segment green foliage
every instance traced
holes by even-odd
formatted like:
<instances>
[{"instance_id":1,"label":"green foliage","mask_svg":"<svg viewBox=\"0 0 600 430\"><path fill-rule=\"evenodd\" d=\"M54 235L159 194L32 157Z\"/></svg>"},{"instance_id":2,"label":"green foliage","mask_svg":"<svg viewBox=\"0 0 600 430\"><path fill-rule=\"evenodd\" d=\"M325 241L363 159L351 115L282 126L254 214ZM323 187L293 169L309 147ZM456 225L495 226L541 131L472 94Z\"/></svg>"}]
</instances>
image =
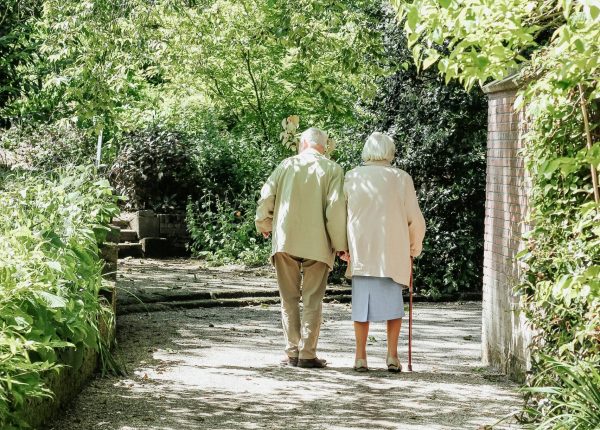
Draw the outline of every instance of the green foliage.
<instances>
[{"instance_id":1,"label":"green foliage","mask_svg":"<svg viewBox=\"0 0 600 430\"><path fill-rule=\"evenodd\" d=\"M580 94L572 88L559 89L542 86L543 79L528 89L536 96L531 101L531 124L525 153L528 169L532 177L530 221L533 227L526 237L528 245L520 257L527 270L519 290L524 294L527 316L536 332L533 348L536 373L529 383L544 386L553 382L552 362L545 357L553 357L568 365L584 361L595 366L600 366L600 346L598 335L600 327L600 213L592 198L590 164L599 165L598 144L590 151L586 149L582 132L582 119L579 101ZM549 403L565 402L575 394L572 387L562 386L561 390L547 394ZM597 102L591 102L589 106L592 117L597 118L600 111ZM547 413L552 417L565 410L542 409L542 416ZM539 105L554 102L552 109L539 109ZM535 399L543 405L543 399ZM553 88L544 92L542 88Z\"/></svg>"},{"instance_id":2,"label":"green foliage","mask_svg":"<svg viewBox=\"0 0 600 430\"><path fill-rule=\"evenodd\" d=\"M116 2L107 0L81 1L43 0L43 13L31 19L34 53L19 70L21 76L25 77L30 90L6 108L5 115L9 117L23 117L29 120L44 122L66 118L73 120L94 135L101 129L113 130L119 110L136 99L148 76L143 67L151 62L151 41L146 38L146 29L153 24L146 2L140 1Z\"/></svg>"},{"instance_id":3,"label":"green foliage","mask_svg":"<svg viewBox=\"0 0 600 430\"><path fill-rule=\"evenodd\" d=\"M19 97L22 92L29 90L27 82L21 72L22 68L31 61L31 57L37 46L32 39L34 17L39 14L41 6L41 0L4 0L0 6L0 110L9 102ZM0 115L0 128L8 125Z\"/></svg>"},{"instance_id":4,"label":"green foliage","mask_svg":"<svg viewBox=\"0 0 600 430\"><path fill-rule=\"evenodd\" d=\"M552 389L531 389L529 416L542 422L541 429L597 428L597 421L586 421L586 417L598 414L597 403L582 400L581 394L594 395L592 391L583 391L590 383L597 384L597 374L585 370L600 367L600 222L599 203L595 201L591 174L600 166L599 119L600 82L598 78L600 50L600 4L594 0L570 1L500 1L491 3L480 0L456 0L444 1L425 0L409 3L395 1L402 15L407 19L406 28L415 59L424 68L439 60L438 69L449 79L456 77L468 88L475 83L507 76L521 60L530 60L521 73L523 87L517 103L517 108L524 108L529 122L524 153L527 169L531 178L529 223L532 227L526 237L527 247L519 255L525 272L518 289L522 297L526 315L533 328L533 374L528 383L534 387L556 387ZM591 125L588 134L584 124L584 114ZM576 373L583 385L572 384Z\"/></svg>"},{"instance_id":5,"label":"green foliage","mask_svg":"<svg viewBox=\"0 0 600 430\"><path fill-rule=\"evenodd\" d=\"M190 248L193 254L218 263L229 263L235 261L240 261L248 265L264 265L267 261L271 251L270 242L256 236L254 220L257 196L252 193L244 198L239 199L233 204L221 197L206 193L198 202L189 202L187 209L187 223L192 240Z\"/></svg>"},{"instance_id":6,"label":"green foliage","mask_svg":"<svg viewBox=\"0 0 600 430\"><path fill-rule=\"evenodd\" d=\"M173 211L177 209L183 209L189 196L197 196L199 192L199 177L190 143L179 134L155 129L150 129L124 135L121 141L122 148L109 172L109 178L118 193L126 198L126 207L130 209L153 209L157 211Z\"/></svg>"},{"instance_id":7,"label":"green foliage","mask_svg":"<svg viewBox=\"0 0 600 430\"><path fill-rule=\"evenodd\" d=\"M235 130L265 145L276 142L277 128L282 118L296 112L329 127L353 120L356 116L354 106L358 97L368 97L376 92L372 78L386 72L386 60L382 56L381 39L369 10L379 3L374 0L332 3L326 0L289 2L257 0L243 2L219 0L196 2L164 0L150 3L139 0L125 2L62 0L44 0L42 15L30 17L34 35L29 47L33 52L19 74L28 82L27 91L4 109L4 116L45 122L68 118L95 136L102 128L111 150L117 151L120 131L129 131L144 121L146 126L169 110L168 115L177 115L183 106L195 106L197 112L212 111L227 131Z\"/></svg>"},{"instance_id":8,"label":"green foliage","mask_svg":"<svg viewBox=\"0 0 600 430\"><path fill-rule=\"evenodd\" d=\"M266 176L270 173L277 158L266 149L257 148L251 141L224 136L212 132L195 137L195 160L200 180L201 194L196 198L190 199L186 208L188 229L191 237L190 249L194 255L216 262L231 262L238 259L248 265L261 265L267 263L270 252L270 243L257 235L254 220L259 187Z\"/></svg>"},{"instance_id":9,"label":"green foliage","mask_svg":"<svg viewBox=\"0 0 600 430\"><path fill-rule=\"evenodd\" d=\"M93 141L86 137L84 133L71 122L58 122L50 124L38 124L34 126L26 124L13 125L10 129L4 131L0 130L0 148L8 149L14 153L18 161L35 169L50 170L58 166L90 164L95 156L95 146Z\"/></svg>"},{"instance_id":10,"label":"green foliage","mask_svg":"<svg viewBox=\"0 0 600 430\"><path fill-rule=\"evenodd\" d=\"M421 0L408 3L401 0L391 0L405 20L405 29L415 62L419 69L427 69L437 62L439 71L445 76L447 82L455 77L469 89L476 83L482 84L490 78L495 79L502 79L521 62L527 59L524 55L528 49L537 46L537 42L547 29L553 29L565 22L557 1L545 0L496 0L491 4L483 0Z\"/></svg>"},{"instance_id":11,"label":"green foliage","mask_svg":"<svg viewBox=\"0 0 600 430\"><path fill-rule=\"evenodd\" d=\"M0 427L7 428L23 425L18 413L28 399L52 396L51 392L44 386L44 376L49 371L59 371L58 353L66 348L80 351L85 348L99 350L106 356L107 347L100 335L100 318L109 321L112 317L110 309L101 305L98 295L102 280L101 275L102 264L98 255L98 243L107 232L106 225L117 212L116 200L107 182L99 179L88 169L75 168L45 177L29 174L12 174L2 178L0 198Z\"/></svg>"},{"instance_id":12,"label":"green foliage","mask_svg":"<svg viewBox=\"0 0 600 430\"><path fill-rule=\"evenodd\" d=\"M531 387L524 391L549 399L541 403L539 409L529 408L529 412L540 419L539 423L527 427L537 430L565 429L594 430L600 428L600 368L585 361L574 364L566 364L558 361L548 356L544 358L548 365L546 372L550 373L549 378L558 382L557 386Z\"/></svg>"},{"instance_id":13,"label":"green foliage","mask_svg":"<svg viewBox=\"0 0 600 430\"><path fill-rule=\"evenodd\" d=\"M251 131L263 144L276 143L280 121L291 114L298 114L308 122L331 128L355 119L354 105L359 97L371 97L375 91L373 78L385 73L385 60L383 56L381 37L368 10L379 3L375 1L334 2L327 0L302 0L294 2L255 0L242 2L226 0L205 1L202 7L186 8L180 5L164 8L161 32L165 41L166 79L174 86L184 88L187 94L198 92L206 96L221 112L222 118L232 130Z\"/></svg>"},{"instance_id":14,"label":"green foliage","mask_svg":"<svg viewBox=\"0 0 600 430\"><path fill-rule=\"evenodd\" d=\"M268 176L280 157L281 148L260 148L255 146L251 137L237 136L226 133L220 133L214 131L193 137L195 151L195 162L200 180L199 183L202 193L213 194L222 198L243 200L247 198L248 192L253 193L259 189L264 178Z\"/></svg>"}]
</instances>

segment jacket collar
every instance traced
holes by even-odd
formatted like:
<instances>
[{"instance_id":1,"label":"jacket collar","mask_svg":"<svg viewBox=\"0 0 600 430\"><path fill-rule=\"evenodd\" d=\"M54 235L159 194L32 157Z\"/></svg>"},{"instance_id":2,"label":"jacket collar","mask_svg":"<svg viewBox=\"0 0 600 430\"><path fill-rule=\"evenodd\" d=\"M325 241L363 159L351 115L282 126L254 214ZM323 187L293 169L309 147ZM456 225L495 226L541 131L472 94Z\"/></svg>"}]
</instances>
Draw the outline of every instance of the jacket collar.
<instances>
[{"instance_id":1,"label":"jacket collar","mask_svg":"<svg viewBox=\"0 0 600 430\"><path fill-rule=\"evenodd\" d=\"M391 164L389 161L385 160L380 160L378 161L372 161L364 162L364 165L367 166L375 165L376 166L391 166Z\"/></svg>"},{"instance_id":2,"label":"jacket collar","mask_svg":"<svg viewBox=\"0 0 600 430\"><path fill-rule=\"evenodd\" d=\"M313 148L308 148L306 149L299 154L302 155L306 155L310 154L314 155L323 156L320 152Z\"/></svg>"}]
</instances>

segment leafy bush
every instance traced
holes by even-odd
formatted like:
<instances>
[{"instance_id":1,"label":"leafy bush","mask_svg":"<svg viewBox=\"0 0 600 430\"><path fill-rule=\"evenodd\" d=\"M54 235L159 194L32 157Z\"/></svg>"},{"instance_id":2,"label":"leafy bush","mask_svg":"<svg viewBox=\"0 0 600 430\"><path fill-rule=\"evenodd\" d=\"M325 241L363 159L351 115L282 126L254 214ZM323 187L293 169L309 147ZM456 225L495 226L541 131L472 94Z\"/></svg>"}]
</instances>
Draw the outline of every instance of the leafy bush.
<instances>
[{"instance_id":1,"label":"leafy bush","mask_svg":"<svg viewBox=\"0 0 600 430\"><path fill-rule=\"evenodd\" d=\"M195 256L203 257L218 263L226 263L236 261L240 261L248 265L262 265L266 263L271 251L270 242L257 236L254 221L257 197L254 193L233 203L221 197L207 193L198 201L194 202L190 201L187 207L187 224L192 240L190 249Z\"/></svg>"},{"instance_id":2,"label":"leafy bush","mask_svg":"<svg viewBox=\"0 0 600 430\"><path fill-rule=\"evenodd\" d=\"M80 354L86 347L101 351L102 358L109 358L107 346L100 333L99 318L112 319L110 308L102 306L98 295L102 280L101 274L102 264L98 255L98 243L106 233L106 225L117 212L116 199L106 180L99 180L90 169L72 168L46 177L29 174L12 174L1 178L0 211L0 428L7 429L25 425L19 418L19 410L24 407L26 400L51 396L51 392L44 386L44 375L49 371L59 371L58 353L66 348Z\"/></svg>"},{"instance_id":3,"label":"leafy bush","mask_svg":"<svg viewBox=\"0 0 600 430\"><path fill-rule=\"evenodd\" d=\"M270 172L279 158L278 147L259 147L247 138L213 130L194 137L195 147L195 162L198 167L200 196L191 198L187 206L187 222L191 238L190 249L195 256L201 257L217 262L230 262L239 260L249 265L259 265L267 263L271 245L257 234L254 221L258 192L264 179Z\"/></svg>"},{"instance_id":4,"label":"leafy bush","mask_svg":"<svg viewBox=\"0 0 600 430\"><path fill-rule=\"evenodd\" d=\"M274 147L268 147L262 148L256 145L249 136L237 135L213 130L209 133L192 137L194 148L194 161L198 171L198 184L203 193L207 192L229 200L238 199L245 199L249 190L258 190L262 185L262 180L269 174L272 167L277 164L279 157Z\"/></svg>"},{"instance_id":5,"label":"leafy bush","mask_svg":"<svg viewBox=\"0 0 600 430\"><path fill-rule=\"evenodd\" d=\"M31 37L34 31L34 27L32 18L40 13L41 5L38 0L4 0L2 6L2 24L0 28L0 65L0 112L7 103L18 97L23 90L29 90L25 77L20 69L27 61L35 50L36 46ZM0 127L8 126L8 121L0 114Z\"/></svg>"},{"instance_id":6,"label":"leafy bush","mask_svg":"<svg viewBox=\"0 0 600 430\"><path fill-rule=\"evenodd\" d=\"M16 155L19 162L37 169L53 169L59 166L83 164L91 164L95 157L95 142L73 124L69 122L58 122L50 124L39 124L35 126L24 124L14 124L10 129L0 132L0 147L13 151Z\"/></svg>"},{"instance_id":7,"label":"leafy bush","mask_svg":"<svg viewBox=\"0 0 600 430\"><path fill-rule=\"evenodd\" d=\"M200 188L200 180L194 159L194 149L190 144L180 133L153 128L142 131L134 132L123 136L121 143L122 147L108 174L110 181L118 193L127 199L125 206L129 209L153 209L159 211L172 211L178 209L183 209L189 196L197 196Z\"/></svg>"},{"instance_id":8,"label":"leafy bush","mask_svg":"<svg viewBox=\"0 0 600 430\"><path fill-rule=\"evenodd\" d=\"M518 291L522 294L526 314L535 334L532 346L533 372L527 383L532 386L556 386L554 390L533 392L530 402L537 411L530 416L546 423L540 428L598 428L592 426L562 427L558 424L577 420L585 406L571 408L572 402L578 399L584 386L576 388L559 374L565 367L585 365L600 368L600 212L592 197L593 193L589 165L600 165L600 145L596 144L590 151L586 149L581 131L582 113L580 104L560 102L565 97L574 99L580 95L567 90L549 89L542 81L529 89L531 120L525 153L532 184L530 199L532 228L527 235L527 247L519 255L525 271ZM600 106L597 101L590 101L588 106L590 117L595 118L600 112ZM539 109L540 104L544 104L552 100L553 109L548 111ZM547 408L548 403L558 408ZM597 412L597 408L584 413ZM571 418L566 416L567 412L573 414ZM555 421L555 427L548 426Z\"/></svg>"}]
</instances>

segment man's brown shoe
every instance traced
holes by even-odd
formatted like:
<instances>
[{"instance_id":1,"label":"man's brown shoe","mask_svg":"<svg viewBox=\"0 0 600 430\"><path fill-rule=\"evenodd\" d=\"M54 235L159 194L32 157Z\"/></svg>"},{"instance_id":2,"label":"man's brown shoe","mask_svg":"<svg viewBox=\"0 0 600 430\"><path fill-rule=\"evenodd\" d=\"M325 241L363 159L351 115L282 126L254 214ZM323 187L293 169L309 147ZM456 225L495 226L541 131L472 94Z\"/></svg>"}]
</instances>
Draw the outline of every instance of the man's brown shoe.
<instances>
[{"instance_id":1,"label":"man's brown shoe","mask_svg":"<svg viewBox=\"0 0 600 430\"><path fill-rule=\"evenodd\" d=\"M298 362L298 367L305 368L322 368L326 367L326 360L315 358L313 359L299 359Z\"/></svg>"},{"instance_id":2,"label":"man's brown shoe","mask_svg":"<svg viewBox=\"0 0 600 430\"><path fill-rule=\"evenodd\" d=\"M284 365L288 365L294 367L298 366L298 357L287 357L283 359L282 358L281 364Z\"/></svg>"}]
</instances>

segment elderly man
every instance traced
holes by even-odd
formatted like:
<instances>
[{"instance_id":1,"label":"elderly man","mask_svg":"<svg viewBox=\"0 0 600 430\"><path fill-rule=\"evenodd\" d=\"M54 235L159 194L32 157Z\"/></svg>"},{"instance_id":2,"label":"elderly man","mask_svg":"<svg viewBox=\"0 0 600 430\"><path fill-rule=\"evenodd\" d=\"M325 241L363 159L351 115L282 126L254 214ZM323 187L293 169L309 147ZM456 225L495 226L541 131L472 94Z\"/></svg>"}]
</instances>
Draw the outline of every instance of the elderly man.
<instances>
[{"instance_id":1,"label":"elderly man","mask_svg":"<svg viewBox=\"0 0 600 430\"><path fill-rule=\"evenodd\" d=\"M346 209L343 188L344 170L337 164L323 156L328 138L324 132L316 128L310 128L301 135L298 155L285 159L272 173L262 189L256 216L256 228L267 238L272 231L272 261L276 270L281 300L283 326L287 357L284 362L290 365L308 368L321 368L326 366L326 361L317 358L316 352L322 317L322 305L328 274L333 266L336 252L347 252L346 223ZM300 316L300 297L303 303L303 312Z\"/></svg>"}]
</instances>

